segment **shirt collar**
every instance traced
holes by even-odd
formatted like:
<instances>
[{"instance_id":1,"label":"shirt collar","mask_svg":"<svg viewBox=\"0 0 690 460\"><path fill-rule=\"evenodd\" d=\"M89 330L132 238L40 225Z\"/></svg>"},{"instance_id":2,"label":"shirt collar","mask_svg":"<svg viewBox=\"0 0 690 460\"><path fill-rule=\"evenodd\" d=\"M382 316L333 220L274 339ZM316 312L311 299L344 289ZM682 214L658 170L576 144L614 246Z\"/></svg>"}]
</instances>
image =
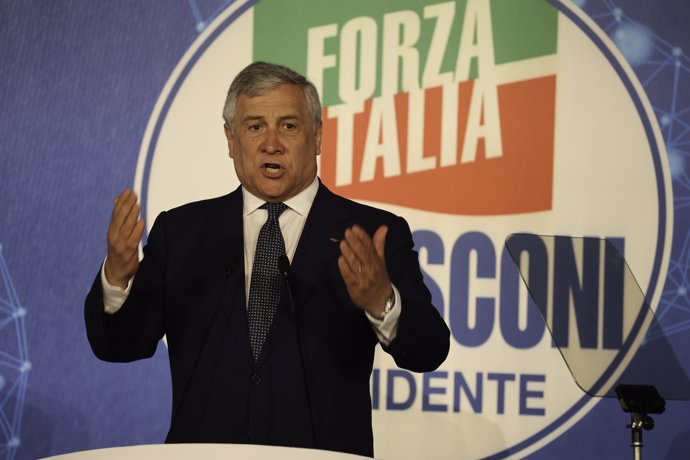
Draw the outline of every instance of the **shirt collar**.
<instances>
[{"instance_id":1,"label":"shirt collar","mask_svg":"<svg viewBox=\"0 0 690 460\"><path fill-rule=\"evenodd\" d=\"M302 216L306 217L309 212L318 191L319 185L319 180L316 176L312 183L305 189L296 195L284 201L287 206ZM254 195L243 186L242 188L243 200L243 216L247 216L261 207L266 201Z\"/></svg>"}]
</instances>

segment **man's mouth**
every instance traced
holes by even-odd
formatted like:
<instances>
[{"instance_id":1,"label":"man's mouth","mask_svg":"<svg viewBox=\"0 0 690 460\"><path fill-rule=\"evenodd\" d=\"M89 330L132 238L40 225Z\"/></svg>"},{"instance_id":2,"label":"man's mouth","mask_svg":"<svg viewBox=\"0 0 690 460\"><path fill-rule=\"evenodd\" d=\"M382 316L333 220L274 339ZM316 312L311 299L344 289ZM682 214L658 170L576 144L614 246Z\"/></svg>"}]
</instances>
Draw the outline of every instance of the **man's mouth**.
<instances>
[{"instance_id":1,"label":"man's mouth","mask_svg":"<svg viewBox=\"0 0 690 460\"><path fill-rule=\"evenodd\" d=\"M263 166L264 170L269 174L275 175L279 174L281 169L281 165L274 163L265 163Z\"/></svg>"}]
</instances>

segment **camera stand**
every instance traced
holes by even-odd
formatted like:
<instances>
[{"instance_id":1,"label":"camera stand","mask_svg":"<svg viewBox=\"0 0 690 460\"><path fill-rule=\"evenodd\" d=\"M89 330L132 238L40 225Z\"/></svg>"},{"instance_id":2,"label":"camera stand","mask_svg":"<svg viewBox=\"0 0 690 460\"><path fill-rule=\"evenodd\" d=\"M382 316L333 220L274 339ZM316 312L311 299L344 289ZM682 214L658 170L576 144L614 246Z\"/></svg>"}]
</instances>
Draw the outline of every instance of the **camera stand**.
<instances>
[{"instance_id":1,"label":"camera stand","mask_svg":"<svg viewBox=\"0 0 690 460\"><path fill-rule=\"evenodd\" d=\"M622 384L617 386L615 390L620 404L624 412L631 414L631 423L625 427L631 429L633 456L633 460L641 460L642 456L643 438L643 430L651 431L654 427L654 420L647 414L662 414L665 410L665 401L659 394L655 387L650 385L624 385Z\"/></svg>"}]
</instances>

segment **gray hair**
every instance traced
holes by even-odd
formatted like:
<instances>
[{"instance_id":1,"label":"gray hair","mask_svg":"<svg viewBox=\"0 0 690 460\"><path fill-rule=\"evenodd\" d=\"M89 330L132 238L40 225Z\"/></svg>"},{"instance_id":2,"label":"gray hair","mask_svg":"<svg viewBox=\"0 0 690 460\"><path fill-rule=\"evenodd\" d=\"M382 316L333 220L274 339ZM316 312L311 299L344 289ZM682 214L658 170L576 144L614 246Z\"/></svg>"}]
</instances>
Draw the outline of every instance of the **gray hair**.
<instances>
[{"instance_id":1,"label":"gray hair","mask_svg":"<svg viewBox=\"0 0 690 460\"><path fill-rule=\"evenodd\" d=\"M246 67L235 77L228 91L223 111L223 117L232 132L234 132L234 116L237 100L241 94L251 97L259 96L283 84L290 84L298 86L304 91L305 99L315 129L322 123L322 108L317 89L307 78L287 67L281 65L257 61Z\"/></svg>"}]
</instances>

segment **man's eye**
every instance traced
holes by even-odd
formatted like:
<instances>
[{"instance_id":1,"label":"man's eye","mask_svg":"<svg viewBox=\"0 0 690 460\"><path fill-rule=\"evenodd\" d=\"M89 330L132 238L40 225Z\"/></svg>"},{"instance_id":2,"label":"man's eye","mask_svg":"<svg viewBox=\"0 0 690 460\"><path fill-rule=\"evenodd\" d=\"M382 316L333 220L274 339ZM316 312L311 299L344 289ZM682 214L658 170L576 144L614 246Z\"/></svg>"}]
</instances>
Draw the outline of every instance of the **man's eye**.
<instances>
[{"instance_id":1,"label":"man's eye","mask_svg":"<svg viewBox=\"0 0 690 460\"><path fill-rule=\"evenodd\" d=\"M257 124L252 125L248 126L248 130L251 131L257 131L261 129L261 125Z\"/></svg>"},{"instance_id":2,"label":"man's eye","mask_svg":"<svg viewBox=\"0 0 690 460\"><path fill-rule=\"evenodd\" d=\"M291 123L285 123L284 127L288 130L292 130L296 129L296 125Z\"/></svg>"}]
</instances>

